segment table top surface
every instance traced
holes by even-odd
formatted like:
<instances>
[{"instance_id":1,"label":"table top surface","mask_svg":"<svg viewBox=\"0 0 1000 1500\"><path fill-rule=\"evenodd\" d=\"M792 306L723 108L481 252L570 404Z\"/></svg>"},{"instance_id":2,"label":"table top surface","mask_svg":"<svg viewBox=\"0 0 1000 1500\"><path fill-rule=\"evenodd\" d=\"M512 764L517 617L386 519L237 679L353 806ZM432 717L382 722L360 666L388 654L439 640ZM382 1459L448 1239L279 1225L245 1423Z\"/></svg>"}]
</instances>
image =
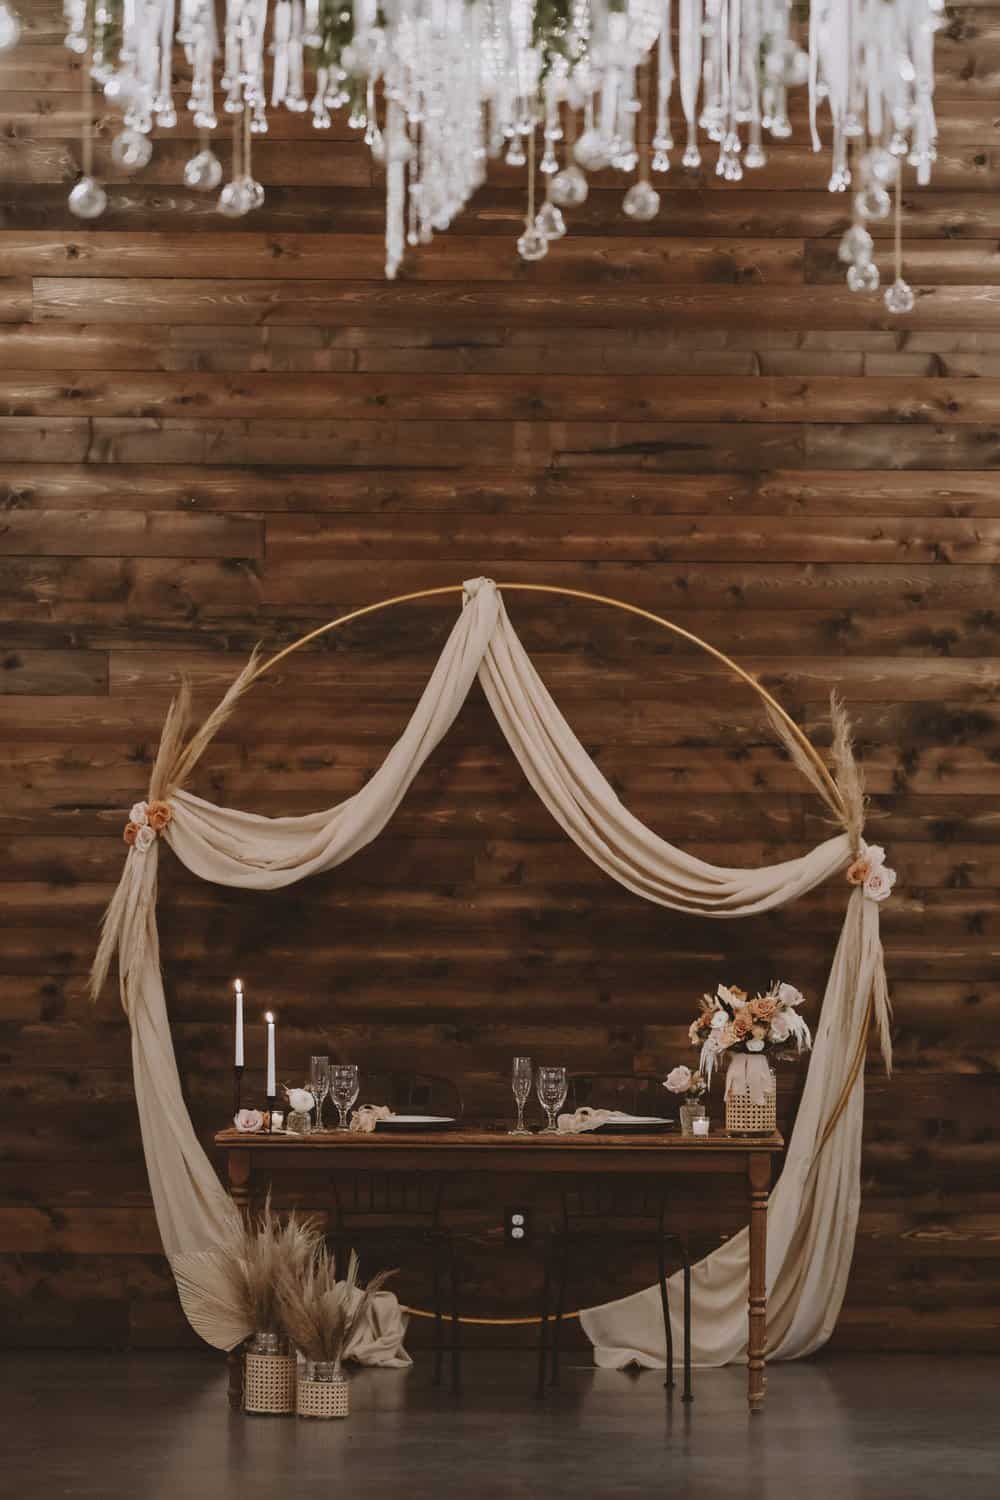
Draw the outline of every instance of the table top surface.
<instances>
[{"instance_id":1,"label":"table top surface","mask_svg":"<svg viewBox=\"0 0 1000 1500\"><path fill-rule=\"evenodd\" d=\"M291 1133L241 1132L232 1127L215 1134L215 1145L228 1150L271 1151L282 1148L306 1152L321 1150L407 1150L455 1154L470 1150L527 1155L534 1153L627 1153L631 1156L671 1153L712 1154L779 1153L785 1146L781 1133L752 1137L730 1136L720 1129L705 1137L685 1136L678 1130L644 1134L614 1134L574 1133L511 1135L504 1127L462 1126L452 1129L428 1131L343 1132L327 1130L302 1136Z\"/></svg>"}]
</instances>

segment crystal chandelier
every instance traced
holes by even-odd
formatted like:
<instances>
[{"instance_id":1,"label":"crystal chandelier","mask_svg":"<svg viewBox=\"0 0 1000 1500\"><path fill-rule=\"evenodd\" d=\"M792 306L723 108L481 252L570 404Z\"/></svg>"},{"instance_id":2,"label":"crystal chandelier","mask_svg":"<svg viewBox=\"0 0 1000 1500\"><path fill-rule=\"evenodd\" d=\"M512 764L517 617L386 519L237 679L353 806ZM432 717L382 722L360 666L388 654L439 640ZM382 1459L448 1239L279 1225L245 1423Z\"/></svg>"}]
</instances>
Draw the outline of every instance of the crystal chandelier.
<instances>
[{"instance_id":1,"label":"crystal chandelier","mask_svg":"<svg viewBox=\"0 0 1000 1500\"><path fill-rule=\"evenodd\" d=\"M711 168L728 183L766 166L768 141L790 137L789 96L804 90L812 149L821 151L820 124L830 134L830 192L851 193L852 221L838 248L852 291L876 291L880 282L869 224L896 213L895 279L884 295L890 312L906 313L914 294L903 278L900 225L902 172L907 164L926 185L935 157L933 36L943 23L944 0L470 0L224 0L217 11L215 0L65 0L68 47L84 59L84 175L70 193L70 208L82 218L98 218L107 195L93 174L90 89L96 85L124 116L110 151L117 167L137 171L151 159L153 127L175 127L178 107L172 92L175 61L200 143L183 172L188 188L219 192L218 210L231 218L249 213L265 199L251 167L253 142L267 132L269 109L308 113L317 132L330 128L332 111L344 110L384 171L386 187L386 276L395 277L407 247L426 244L464 209L497 157L526 174L526 219L517 247L523 260L539 260L565 231L563 213L587 199L589 174L612 170L629 179L622 210L634 221L653 221L661 204L653 181L672 170ZM232 137L228 181L211 141L222 126ZM17 17L0 1L0 46L17 41ZM683 124L683 140L674 145L671 108Z\"/></svg>"}]
</instances>

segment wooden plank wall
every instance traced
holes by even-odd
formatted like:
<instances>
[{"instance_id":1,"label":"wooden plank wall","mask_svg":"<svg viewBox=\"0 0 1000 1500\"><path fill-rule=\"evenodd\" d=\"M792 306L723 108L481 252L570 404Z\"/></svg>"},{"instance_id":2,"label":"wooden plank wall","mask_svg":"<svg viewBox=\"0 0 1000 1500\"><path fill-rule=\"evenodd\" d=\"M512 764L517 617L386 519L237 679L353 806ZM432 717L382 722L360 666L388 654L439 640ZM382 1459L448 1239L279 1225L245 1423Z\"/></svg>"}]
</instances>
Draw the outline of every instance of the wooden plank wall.
<instances>
[{"instance_id":1,"label":"wooden plank wall","mask_svg":"<svg viewBox=\"0 0 1000 1500\"><path fill-rule=\"evenodd\" d=\"M902 880L885 916L899 1070L888 1084L871 1061L859 1246L837 1343L871 1348L987 1348L1000 1324L997 919L1000 866L997 561L1000 532L1000 5L957 4L939 46L940 155L932 191L907 191L907 265L919 299L908 321L845 291L835 255L847 202L824 191L828 163L805 150L801 108L795 141L736 189L672 174L657 223L631 227L620 215L621 184L601 180L555 254L529 268L513 254L523 191L503 168L462 221L393 286L382 281L382 192L358 138L278 115L254 159L269 199L256 218L233 225L176 185L191 140L166 139L139 180L112 177L102 117L97 156L111 184L111 213L93 229L71 220L64 199L78 169L78 75L61 48L57 0L37 0L23 48L0 59L0 585L2 821L0 987L0 1308L18 1342L171 1344L187 1336L157 1244L134 1115L126 1028L111 987L95 1010L83 990L100 914L122 867L121 824L145 783L167 697L184 669L207 707L258 640L282 643L353 605L478 574L599 590L666 613L752 667L822 743L830 687L849 700L872 791L871 833L886 843ZM261 1009L270 1001L281 1014L281 1074L297 1078L320 1041L367 1066L409 1063L460 1076L474 1111L506 1109L505 1073L513 1052L608 1069L662 1069L686 1057L684 1028L699 989L723 977L756 984L780 973L818 998L846 896L837 884L770 918L727 927L683 920L635 900L593 871L538 807L476 692L381 841L341 872L264 900L215 891L163 861L163 950L179 1061L196 1126L209 1135L229 1106L229 981L241 971L251 995L250 1057L262 1060ZM607 609L520 597L510 609L554 694L631 808L667 836L723 863L755 863L801 852L826 830L744 693L677 641ZM397 736L455 612L429 604L375 617L288 661L243 708L198 774L197 789L224 802L275 814L325 806L359 787ZM469 1304L488 1314L531 1310L536 1268L501 1249L496 1207L466 1188L460 1212L480 1243L469 1274ZM742 1205L701 1195L677 1206L700 1248L740 1224ZM650 1268L619 1258L573 1300L642 1284ZM786 1122L798 1080L785 1076Z\"/></svg>"}]
</instances>

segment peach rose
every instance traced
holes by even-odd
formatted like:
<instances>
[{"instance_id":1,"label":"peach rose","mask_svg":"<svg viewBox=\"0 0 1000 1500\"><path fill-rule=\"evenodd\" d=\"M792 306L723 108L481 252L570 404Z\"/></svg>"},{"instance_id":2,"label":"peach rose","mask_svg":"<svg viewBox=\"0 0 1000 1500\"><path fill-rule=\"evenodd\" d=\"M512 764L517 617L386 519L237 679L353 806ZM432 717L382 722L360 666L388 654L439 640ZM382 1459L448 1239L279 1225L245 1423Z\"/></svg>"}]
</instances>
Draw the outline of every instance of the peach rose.
<instances>
[{"instance_id":1,"label":"peach rose","mask_svg":"<svg viewBox=\"0 0 1000 1500\"><path fill-rule=\"evenodd\" d=\"M853 885L863 885L872 872L871 862L866 858L862 857L852 863L846 873L847 881Z\"/></svg>"},{"instance_id":2,"label":"peach rose","mask_svg":"<svg viewBox=\"0 0 1000 1500\"><path fill-rule=\"evenodd\" d=\"M156 800L148 803L147 815L149 826L157 832L161 832L172 819L172 810L167 802L160 800Z\"/></svg>"},{"instance_id":3,"label":"peach rose","mask_svg":"<svg viewBox=\"0 0 1000 1500\"><path fill-rule=\"evenodd\" d=\"M129 820L124 829L123 836L124 840L130 847L134 845L139 831L139 825Z\"/></svg>"},{"instance_id":4,"label":"peach rose","mask_svg":"<svg viewBox=\"0 0 1000 1500\"><path fill-rule=\"evenodd\" d=\"M778 1001L770 996L759 996L750 1003L749 1009L754 1017L761 1020L768 1021L774 1016L778 1008Z\"/></svg>"},{"instance_id":5,"label":"peach rose","mask_svg":"<svg viewBox=\"0 0 1000 1500\"><path fill-rule=\"evenodd\" d=\"M752 1023L749 1017L745 1015L742 1012L737 1014L731 1025L731 1029L735 1038L741 1040L748 1036L752 1030Z\"/></svg>"}]
</instances>

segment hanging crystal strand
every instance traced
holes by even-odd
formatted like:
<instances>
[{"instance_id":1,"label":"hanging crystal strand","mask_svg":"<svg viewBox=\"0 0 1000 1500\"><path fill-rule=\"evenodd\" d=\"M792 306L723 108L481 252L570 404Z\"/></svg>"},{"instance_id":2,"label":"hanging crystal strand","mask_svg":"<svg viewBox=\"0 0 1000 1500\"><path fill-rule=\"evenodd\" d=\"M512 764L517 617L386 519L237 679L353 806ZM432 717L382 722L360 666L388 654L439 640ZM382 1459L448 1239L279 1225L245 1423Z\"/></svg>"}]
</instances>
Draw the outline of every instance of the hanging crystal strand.
<instances>
[{"instance_id":1,"label":"hanging crystal strand","mask_svg":"<svg viewBox=\"0 0 1000 1500\"><path fill-rule=\"evenodd\" d=\"M679 78L681 102L686 124L686 144L681 164L688 169L697 169L702 161L697 142L697 105L702 66L702 0L680 0L679 18L680 22Z\"/></svg>"},{"instance_id":2,"label":"hanging crystal strand","mask_svg":"<svg viewBox=\"0 0 1000 1500\"><path fill-rule=\"evenodd\" d=\"M390 100L387 108L386 125L386 225L385 230L386 252L385 273L388 279L394 279L402 262L405 249L406 195L406 168L411 146L406 137L405 123L402 109L397 101Z\"/></svg>"},{"instance_id":3,"label":"hanging crystal strand","mask_svg":"<svg viewBox=\"0 0 1000 1500\"><path fill-rule=\"evenodd\" d=\"M421 184L419 178L420 144L420 124L415 124L410 127L413 133L410 158L408 164L408 212L407 243L412 246L417 246L420 242L419 204L421 193Z\"/></svg>"},{"instance_id":4,"label":"hanging crystal strand","mask_svg":"<svg viewBox=\"0 0 1000 1500\"><path fill-rule=\"evenodd\" d=\"M566 112L565 139L565 165L549 182L549 193L552 202L562 208L575 207L585 202L589 191L586 176L573 159L573 154L577 131L577 118L570 102Z\"/></svg>"},{"instance_id":5,"label":"hanging crystal strand","mask_svg":"<svg viewBox=\"0 0 1000 1500\"><path fill-rule=\"evenodd\" d=\"M703 27L706 42L703 69L703 98L699 124L711 141L721 141L723 134L722 84L725 16L728 12L728 0L705 0L705 17Z\"/></svg>"},{"instance_id":6,"label":"hanging crystal strand","mask_svg":"<svg viewBox=\"0 0 1000 1500\"><path fill-rule=\"evenodd\" d=\"M727 181L741 181L743 176L740 155L742 148L738 127L739 101L738 97L741 55L741 0L723 0L722 9L723 28L720 40L723 68L721 102L723 114L724 129L716 171Z\"/></svg>"},{"instance_id":7,"label":"hanging crystal strand","mask_svg":"<svg viewBox=\"0 0 1000 1500\"><path fill-rule=\"evenodd\" d=\"M744 39L742 69L742 74L747 94L749 121L749 142L743 158L744 166L749 170L757 170L766 165L767 157L763 145L761 85L759 60L762 46L761 27L761 0L751 0L743 31Z\"/></svg>"},{"instance_id":8,"label":"hanging crystal strand","mask_svg":"<svg viewBox=\"0 0 1000 1500\"><path fill-rule=\"evenodd\" d=\"M219 197L217 206L220 213L227 217L236 218L244 216L249 211L251 204L245 181L243 162L244 120L244 110L237 114L232 112L232 157L230 181L223 187Z\"/></svg>"},{"instance_id":9,"label":"hanging crystal strand","mask_svg":"<svg viewBox=\"0 0 1000 1500\"><path fill-rule=\"evenodd\" d=\"M158 86L152 104L152 108L157 126L164 129L174 128L178 122L172 95L172 50L176 11L175 0L160 0L161 9L159 47L159 69Z\"/></svg>"},{"instance_id":10,"label":"hanging crystal strand","mask_svg":"<svg viewBox=\"0 0 1000 1500\"><path fill-rule=\"evenodd\" d=\"M535 224L535 131L533 122L527 138L527 209L525 217L525 228L517 243L518 254L524 261L536 261L544 258L548 250L548 239Z\"/></svg>"},{"instance_id":11,"label":"hanging crystal strand","mask_svg":"<svg viewBox=\"0 0 1000 1500\"><path fill-rule=\"evenodd\" d=\"M639 68L640 112L638 178L625 195L623 202L623 211L631 219L637 222L648 222L655 218L660 206L660 197L649 181L650 155L649 132L649 87L648 64L644 62Z\"/></svg>"},{"instance_id":12,"label":"hanging crystal strand","mask_svg":"<svg viewBox=\"0 0 1000 1500\"><path fill-rule=\"evenodd\" d=\"M243 123L243 184L247 195L249 210L261 208L265 200L264 187L253 177L252 166L252 136L254 123L249 110L245 109L242 117Z\"/></svg>"},{"instance_id":13,"label":"hanging crystal strand","mask_svg":"<svg viewBox=\"0 0 1000 1500\"><path fill-rule=\"evenodd\" d=\"M292 7L291 0L278 0L274 7L272 22L272 39L270 48L273 61L272 68L271 105L276 107L285 102L287 97L290 78L290 45L292 21Z\"/></svg>"},{"instance_id":14,"label":"hanging crystal strand","mask_svg":"<svg viewBox=\"0 0 1000 1500\"><path fill-rule=\"evenodd\" d=\"M658 39L657 60L657 99L656 122L652 145L654 154L651 163L653 171L665 173L670 169L669 152L675 147L670 128L669 110L675 74L673 62L672 41L672 0L663 0L663 19Z\"/></svg>"},{"instance_id":15,"label":"hanging crystal strand","mask_svg":"<svg viewBox=\"0 0 1000 1500\"><path fill-rule=\"evenodd\" d=\"M69 194L68 207L76 217L86 220L97 219L105 210L108 201L105 191L93 174L93 128L92 83L90 68L93 30L92 12L88 6L84 18L84 47L81 64L81 93L82 115L81 155L82 175Z\"/></svg>"},{"instance_id":16,"label":"hanging crystal strand","mask_svg":"<svg viewBox=\"0 0 1000 1500\"><path fill-rule=\"evenodd\" d=\"M896 173L895 186L894 261L894 283L885 290L884 297L885 306L892 314L906 314L912 311L915 303L915 296L913 290L903 277L902 238L902 169Z\"/></svg>"}]
</instances>

